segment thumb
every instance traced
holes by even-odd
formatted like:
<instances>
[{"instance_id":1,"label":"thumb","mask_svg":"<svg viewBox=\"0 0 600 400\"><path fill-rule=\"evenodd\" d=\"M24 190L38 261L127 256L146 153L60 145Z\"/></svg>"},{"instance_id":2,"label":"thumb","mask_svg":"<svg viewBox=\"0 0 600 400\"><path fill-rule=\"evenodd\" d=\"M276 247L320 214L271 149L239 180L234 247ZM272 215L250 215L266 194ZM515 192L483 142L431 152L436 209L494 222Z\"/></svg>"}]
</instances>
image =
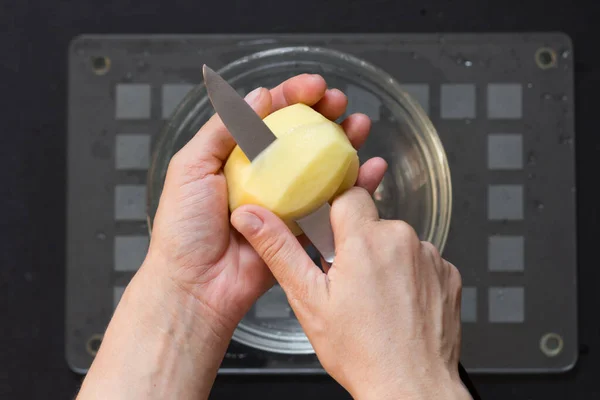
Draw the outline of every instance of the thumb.
<instances>
[{"instance_id":1,"label":"thumb","mask_svg":"<svg viewBox=\"0 0 600 400\"><path fill-rule=\"evenodd\" d=\"M319 284L325 284L325 275L313 262L296 238L282 220L268 210L255 205L246 205L237 209L232 213L231 220L232 225L241 233L264 261L288 296L297 299L312 299L319 290Z\"/></svg>"}]
</instances>

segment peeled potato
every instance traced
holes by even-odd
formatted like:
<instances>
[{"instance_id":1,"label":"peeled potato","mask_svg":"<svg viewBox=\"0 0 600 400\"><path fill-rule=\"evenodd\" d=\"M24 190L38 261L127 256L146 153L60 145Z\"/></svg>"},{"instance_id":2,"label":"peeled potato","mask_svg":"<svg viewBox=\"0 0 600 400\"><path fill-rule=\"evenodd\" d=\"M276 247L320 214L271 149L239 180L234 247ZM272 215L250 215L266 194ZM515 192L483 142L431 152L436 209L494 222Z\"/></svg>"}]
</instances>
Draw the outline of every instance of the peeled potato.
<instances>
[{"instance_id":1,"label":"peeled potato","mask_svg":"<svg viewBox=\"0 0 600 400\"><path fill-rule=\"evenodd\" d=\"M283 220L295 235L302 234L301 230L294 220L305 216L354 185L358 176L359 162L356 150L352 146L340 125L329 120L308 106L301 104L296 104L277 111L266 117L264 121L278 139L274 142L257 157L251 163L238 146L234 148L224 167L224 173L227 181L229 197L229 206L231 211L244 204L256 204L271 210Z\"/></svg>"}]
</instances>

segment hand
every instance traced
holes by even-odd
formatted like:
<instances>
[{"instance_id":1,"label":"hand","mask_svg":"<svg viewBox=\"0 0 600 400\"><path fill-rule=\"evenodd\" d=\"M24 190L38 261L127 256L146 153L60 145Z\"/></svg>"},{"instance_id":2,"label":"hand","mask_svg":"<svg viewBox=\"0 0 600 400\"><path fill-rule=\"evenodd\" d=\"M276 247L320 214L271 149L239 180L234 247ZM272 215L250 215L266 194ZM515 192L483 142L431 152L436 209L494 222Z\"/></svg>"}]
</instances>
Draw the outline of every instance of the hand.
<instances>
[{"instance_id":1,"label":"hand","mask_svg":"<svg viewBox=\"0 0 600 400\"><path fill-rule=\"evenodd\" d=\"M177 285L196 299L201 313L210 315L211 322L225 337L229 336L251 306L275 281L261 259L243 237L230 227L226 182L221 170L223 164L236 144L216 114L205 124L190 142L183 147L173 158L170 164L153 229L149 255L168 275ZM337 89L328 90L324 79L317 75L302 75L290 79L272 90L258 89L249 94L246 99L257 113L263 118L271 112L295 103L303 103L311 106L328 118L335 120L345 112L348 98ZM361 167L357 183L373 192L380 182L387 166L384 160L376 158L368 161ZM366 140L370 127L370 121L366 115L353 114L341 124L353 145L357 148Z\"/></svg>"},{"instance_id":2,"label":"hand","mask_svg":"<svg viewBox=\"0 0 600 400\"><path fill-rule=\"evenodd\" d=\"M457 269L442 258L432 244L420 241L412 228L404 222L379 220L376 207L368 193L361 188L353 188L333 201L331 219L335 238L336 256L332 266L323 272L314 264L281 220L268 211L257 206L243 206L232 214L232 223L247 239L265 261L284 290L293 309L326 371L357 399L470 399L469 394L462 384L458 372L461 327L460 319L461 278Z\"/></svg>"},{"instance_id":3,"label":"hand","mask_svg":"<svg viewBox=\"0 0 600 400\"><path fill-rule=\"evenodd\" d=\"M184 398L207 399L234 329L250 307L274 282L272 274L254 250L238 232L230 228L226 182L221 170L222 165L236 144L218 116L213 116L173 158L170 164L153 228L149 252L142 266L127 287L106 331L103 341L83 384L77 399L119 399ZM322 76L302 75L290 79L272 90L258 89L247 96L247 100L261 117L285 106L300 102L312 106L328 118L337 119L345 112L347 100L344 94L334 89L328 90ZM360 169L357 184L373 192L387 168L385 161L376 158L368 161ZM346 119L342 124L352 144L357 148L366 140L371 123L365 115L355 114Z\"/></svg>"}]
</instances>

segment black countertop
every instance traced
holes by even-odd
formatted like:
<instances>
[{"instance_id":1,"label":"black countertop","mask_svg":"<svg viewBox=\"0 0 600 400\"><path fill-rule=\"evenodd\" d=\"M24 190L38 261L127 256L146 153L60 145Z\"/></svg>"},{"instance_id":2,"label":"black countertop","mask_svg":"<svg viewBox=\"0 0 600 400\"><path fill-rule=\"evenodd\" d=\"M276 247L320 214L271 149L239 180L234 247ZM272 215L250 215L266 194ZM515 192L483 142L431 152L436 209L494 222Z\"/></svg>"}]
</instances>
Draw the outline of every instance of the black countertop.
<instances>
[{"instance_id":1,"label":"black countertop","mask_svg":"<svg viewBox=\"0 0 600 400\"><path fill-rule=\"evenodd\" d=\"M600 87L600 51L595 38L599 32L600 2L570 1L559 6L547 1L422 0L318 1L272 1L222 0L213 2L148 0L144 2L128 0L113 1L1 0L0 10L0 214L0 398L73 398L81 379L70 371L64 359L63 330L64 316L66 145L66 87L67 45L73 37L82 33L179 33L352 32L473 32L562 31L570 35L574 43L576 91L576 132L579 282L580 358L575 370L565 374L552 376L473 376L483 399L599 399L600 355L600 296L595 286L600 282L600 267L596 258L596 238L600 237L600 192L593 190L597 179L596 161L600 154L600 135L595 125ZM332 399L349 397L328 377L218 377L211 399L224 399L259 395L266 399L318 397Z\"/></svg>"}]
</instances>

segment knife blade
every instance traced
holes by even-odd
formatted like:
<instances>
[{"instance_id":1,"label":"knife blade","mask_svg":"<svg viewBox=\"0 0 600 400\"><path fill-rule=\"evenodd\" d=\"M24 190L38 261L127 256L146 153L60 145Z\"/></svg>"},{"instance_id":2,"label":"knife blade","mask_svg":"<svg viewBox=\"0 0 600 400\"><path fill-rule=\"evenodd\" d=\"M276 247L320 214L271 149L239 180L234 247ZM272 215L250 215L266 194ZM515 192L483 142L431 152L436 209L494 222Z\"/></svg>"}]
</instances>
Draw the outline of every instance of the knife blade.
<instances>
[{"instance_id":1,"label":"knife blade","mask_svg":"<svg viewBox=\"0 0 600 400\"><path fill-rule=\"evenodd\" d=\"M310 214L302 218L296 220L296 221L302 230L311 241L317 250L318 250L325 262L332 265L335 254L334 238L330 220L331 207L327 202Z\"/></svg>"},{"instance_id":2,"label":"knife blade","mask_svg":"<svg viewBox=\"0 0 600 400\"><path fill-rule=\"evenodd\" d=\"M242 151L250 161L254 159L276 139L275 135L242 97L216 72L204 64L203 69L204 80L209 99L214 108ZM330 205L326 203L314 212L296 221L306 235L328 264L332 264L335 252L333 234L330 222Z\"/></svg>"},{"instance_id":3,"label":"knife blade","mask_svg":"<svg viewBox=\"0 0 600 400\"><path fill-rule=\"evenodd\" d=\"M215 110L235 140L238 145L250 161L254 160L260 153L276 140L276 137L263 121L241 96L218 74L207 66L203 65L203 75L209 98Z\"/></svg>"}]
</instances>

